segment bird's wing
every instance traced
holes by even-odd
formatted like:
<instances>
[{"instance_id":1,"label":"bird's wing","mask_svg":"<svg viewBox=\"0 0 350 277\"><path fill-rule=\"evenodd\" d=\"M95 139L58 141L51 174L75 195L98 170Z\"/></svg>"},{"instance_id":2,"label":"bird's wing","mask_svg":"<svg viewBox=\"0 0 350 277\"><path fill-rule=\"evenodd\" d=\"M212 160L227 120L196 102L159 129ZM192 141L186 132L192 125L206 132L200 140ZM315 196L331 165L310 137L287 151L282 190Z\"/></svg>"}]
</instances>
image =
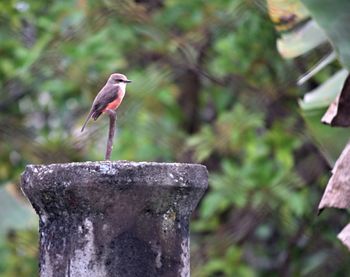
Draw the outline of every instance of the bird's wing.
<instances>
[{"instance_id":1,"label":"bird's wing","mask_svg":"<svg viewBox=\"0 0 350 277\"><path fill-rule=\"evenodd\" d=\"M92 116L95 120L100 116L102 112L106 107L106 106L117 98L120 91L120 86L116 86L106 85L107 86L103 87L96 97L93 103L92 108Z\"/></svg>"},{"instance_id":2,"label":"bird's wing","mask_svg":"<svg viewBox=\"0 0 350 277\"><path fill-rule=\"evenodd\" d=\"M81 132L83 131L87 123L91 117L95 120L101 115L103 110L105 109L107 105L116 99L121 90L120 86L115 86L105 85L100 91L96 97L93 103L90 111L83 126L81 130Z\"/></svg>"}]
</instances>

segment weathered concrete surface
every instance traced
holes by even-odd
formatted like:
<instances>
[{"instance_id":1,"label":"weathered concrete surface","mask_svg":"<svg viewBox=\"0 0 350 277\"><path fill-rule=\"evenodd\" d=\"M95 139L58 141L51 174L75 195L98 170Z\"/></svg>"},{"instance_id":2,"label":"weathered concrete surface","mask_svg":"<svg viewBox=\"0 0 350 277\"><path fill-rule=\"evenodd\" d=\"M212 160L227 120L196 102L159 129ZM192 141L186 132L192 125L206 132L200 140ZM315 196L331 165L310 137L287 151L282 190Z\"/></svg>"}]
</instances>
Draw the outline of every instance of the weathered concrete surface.
<instances>
[{"instance_id":1,"label":"weathered concrete surface","mask_svg":"<svg viewBox=\"0 0 350 277\"><path fill-rule=\"evenodd\" d=\"M87 162L81 163L43 165L28 165L22 176L22 189L31 202L40 218L40 277L120 276L124 277L171 276L189 276L189 217L207 188L207 170L203 165L184 164L117 162Z\"/></svg>"}]
</instances>

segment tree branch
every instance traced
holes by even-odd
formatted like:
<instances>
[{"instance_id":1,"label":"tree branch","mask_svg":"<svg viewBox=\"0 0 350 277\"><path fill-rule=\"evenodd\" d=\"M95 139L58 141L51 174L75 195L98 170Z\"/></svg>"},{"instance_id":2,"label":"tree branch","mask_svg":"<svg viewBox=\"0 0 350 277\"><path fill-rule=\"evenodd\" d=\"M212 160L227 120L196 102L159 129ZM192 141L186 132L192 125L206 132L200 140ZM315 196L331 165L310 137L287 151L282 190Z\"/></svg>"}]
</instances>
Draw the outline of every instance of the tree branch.
<instances>
[{"instance_id":1,"label":"tree branch","mask_svg":"<svg viewBox=\"0 0 350 277\"><path fill-rule=\"evenodd\" d=\"M111 153L113 148L113 142L115 133L116 125L116 120L117 118L116 111L112 110L107 110L108 116L109 114L110 122L109 127L109 131L107 143L107 147L106 151L105 160L110 160Z\"/></svg>"}]
</instances>

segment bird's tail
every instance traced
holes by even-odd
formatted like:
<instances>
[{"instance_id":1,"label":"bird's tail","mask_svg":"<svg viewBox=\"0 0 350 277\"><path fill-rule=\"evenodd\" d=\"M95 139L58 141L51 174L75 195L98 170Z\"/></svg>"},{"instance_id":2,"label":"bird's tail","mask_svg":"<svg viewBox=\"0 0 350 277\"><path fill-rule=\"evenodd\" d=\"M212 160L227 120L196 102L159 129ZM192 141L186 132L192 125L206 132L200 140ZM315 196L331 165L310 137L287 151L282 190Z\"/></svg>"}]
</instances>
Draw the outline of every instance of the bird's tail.
<instances>
[{"instance_id":1,"label":"bird's tail","mask_svg":"<svg viewBox=\"0 0 350 277\"><path fill-rule=\"evenodd\" d=\"M93 110L91 110L88 115L83 126L81 130L81 132L83 132L87 124L93 113Z\"/></svg>"}]
</instances>

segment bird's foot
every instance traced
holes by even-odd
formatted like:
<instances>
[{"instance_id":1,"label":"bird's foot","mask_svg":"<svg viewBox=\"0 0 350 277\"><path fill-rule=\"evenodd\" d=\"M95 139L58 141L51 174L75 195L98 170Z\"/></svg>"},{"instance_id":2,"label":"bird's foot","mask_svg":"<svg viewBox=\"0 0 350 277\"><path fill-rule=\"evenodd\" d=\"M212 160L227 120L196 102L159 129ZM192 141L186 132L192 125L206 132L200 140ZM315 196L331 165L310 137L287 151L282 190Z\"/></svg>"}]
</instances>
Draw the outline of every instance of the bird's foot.
<instances>
[{"instance_id":1,"label":"bird's foot","mask_svg":"<svg viewBox=\"0 0 350 277\"><path fill-rule=\"evenodd\" d=\"M115 110L107 109L106 112L107 112L109 116L111 116L115 118L117 118L117 114Z\"/></svg>"}]
</instances>

